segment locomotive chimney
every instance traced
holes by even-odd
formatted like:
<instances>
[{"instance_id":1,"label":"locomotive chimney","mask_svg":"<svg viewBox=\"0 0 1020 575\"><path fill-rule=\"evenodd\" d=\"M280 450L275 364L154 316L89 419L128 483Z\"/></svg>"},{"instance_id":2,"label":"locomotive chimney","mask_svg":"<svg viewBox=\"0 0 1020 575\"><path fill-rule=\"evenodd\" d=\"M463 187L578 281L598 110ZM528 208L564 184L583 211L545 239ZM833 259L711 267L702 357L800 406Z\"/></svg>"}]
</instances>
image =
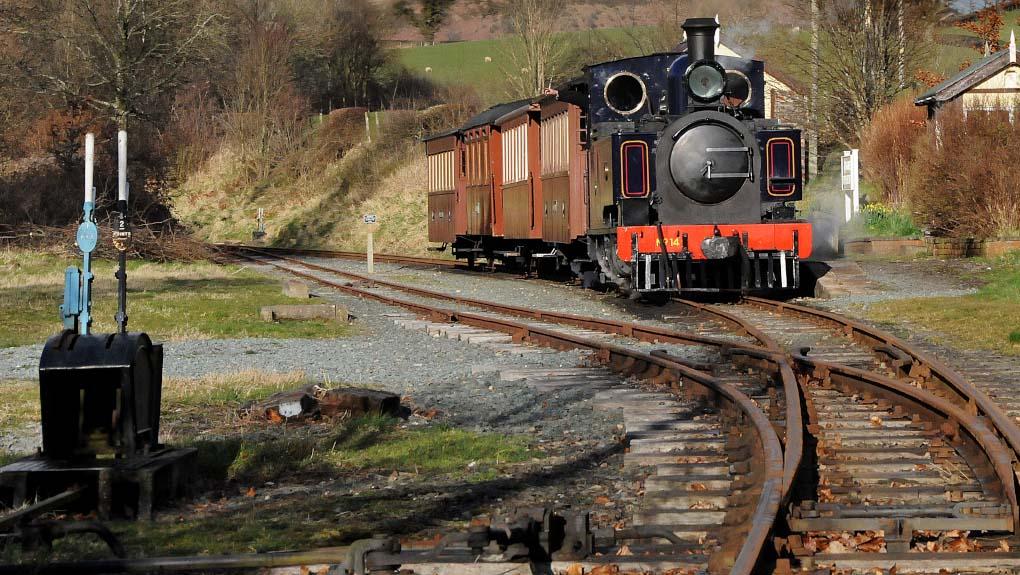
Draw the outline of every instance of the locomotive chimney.
<instances>
[{"instance_id":1,"label":"locomotive chimney","mask_svg":"<svg viewBox=\"0 0 1020 575\"><path fill-rule=\"evenodd\" d=\"M689 58L688 62L692 63L702 60L715 60L715 32L720 27L714 18L689 18L681 25L687 37L687 47Z\"/></svg>"}]
</instances>

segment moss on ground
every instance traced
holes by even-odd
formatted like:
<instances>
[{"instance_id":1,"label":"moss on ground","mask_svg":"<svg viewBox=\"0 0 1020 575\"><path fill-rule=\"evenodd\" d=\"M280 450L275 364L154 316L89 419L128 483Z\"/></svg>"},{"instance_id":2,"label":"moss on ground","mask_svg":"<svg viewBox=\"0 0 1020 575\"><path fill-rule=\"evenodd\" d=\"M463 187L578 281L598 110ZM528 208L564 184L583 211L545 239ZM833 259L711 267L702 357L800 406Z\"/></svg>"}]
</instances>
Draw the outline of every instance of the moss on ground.
<instances>
[{"instance_id":1,"label":"moss on ground","mask_svg":"<svg viewBox=\"0 0 1020 575\"><path fill-rule=\"evenodd\" d=\"M145 331L159 341L188 339L254 337L329 338L351 334L351 327L343 323L320 320L280 322L264 322L259 315L260 306L296 302L283 294L278 281L235 265L225 266L207 262L193 263L157 263L133 261L128 264L128 309L130 330ZM0 314L6 319L0 327L0 347L40 343L61 329L58 309L63 297L63 270L69 265L80 265L80 260L24 250L0 251ZM117 304L114 262L99 260L94 267L93 332L106 332L115 330L114 316Z\"/></svg>"},{"instance_id":2,"label":"moss on ground","mask_svg":"<svg viewBox=\"0 0 1020 575\"><path fill-rule=\"evenodd\" d=\"M988 269L976 276L986 282L976 294L956 297L916 298L881 302L870 305L865 312L868 317L876 321L892 324L902 324L904 320L934 333L941 342L962 348L989 350L1011 355L1020 355L1020 338L1013 335L1020 329L1020 253L1013 253L989 262Z\"/></svg>"}]
</instances>

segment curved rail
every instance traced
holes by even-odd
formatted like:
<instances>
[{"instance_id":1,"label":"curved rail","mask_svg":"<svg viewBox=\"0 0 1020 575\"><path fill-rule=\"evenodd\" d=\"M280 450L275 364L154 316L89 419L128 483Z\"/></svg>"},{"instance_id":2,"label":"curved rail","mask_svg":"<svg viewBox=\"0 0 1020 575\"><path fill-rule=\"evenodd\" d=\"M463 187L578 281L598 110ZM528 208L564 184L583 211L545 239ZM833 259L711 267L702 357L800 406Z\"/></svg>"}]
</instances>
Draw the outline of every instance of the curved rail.
<instances>
[{"instance_id":1,"label":"curved rail","mask_svg":"<svg viewBox=\"0 0 1020 575\"><path fill-rule=\"evenodd\" d=\"M828 323L842 330L845 334L877 351L908 357L913 364L912 373L921 379L936 378L943 388L955 395L957 405L962 405L975 415L983 415L992 423L992 427L1001 437L1013 454L1013 459L1020 459L1020 428L997 403L953 369L940 361L920 351L893 335L855 320L826 311L804 306L754 297L744 297L745 301L764 308L801 315L814 321ZM1013 510L1014 523L1020 525L1020 511L1014 501ZM1014 494L1019 487L1015 474L1012 480Z\"/></svg>"},{"instance_id":2,"label":"curved rail","mask_svg":"<svg viewBox=\"0 0 1020 575\"><path fill-rule=\"evenodd\" d=\"M736 327L739 333L747 335L758 341L764 349L764 353L756 350L746 348L734 349L732 353L746 355L767 363L771 363L781 379L786 400L786 428L784 436L784 477L783 484L784 501L791 492L803 454L804 434L804 416L802 392L785 351L779 343L749 322L708 305L681 299L673 300Z\"/></svg>"},{"instance_id":3,"label":"curved rail","mask_svg":"<svg viewBox=\"0 0 1020 575\"><path fill-rule=\"evenodd\" d=\"M506 319L449 310L391 297L347 284L332 281L274 263L239 254L243 258L271 265L282 270L353 295L408 309L421 315L442 321L455 322L509 334L517 341L526 341L559 349L585 349L593 351L597 357L615 370L628 375L637 375L654 381L668 375L677 380L695 383L717 397L724 398L745 415L752 425L760 447L764 473L761 493L752 516L750 528L730 570L731 575L757 573L756 569L768 548L767 544L782 503L787 494L784 490L784 449L771 423L754 401L734 387L708 374L685 365L682 360L665 353L648 354L623 347ZM442 299L452 301L457 298L442 293ZM750 345L746 350L752 353L758 349ZM337 271L325 268L330 274Z\"/></svg>"}]
</instances>

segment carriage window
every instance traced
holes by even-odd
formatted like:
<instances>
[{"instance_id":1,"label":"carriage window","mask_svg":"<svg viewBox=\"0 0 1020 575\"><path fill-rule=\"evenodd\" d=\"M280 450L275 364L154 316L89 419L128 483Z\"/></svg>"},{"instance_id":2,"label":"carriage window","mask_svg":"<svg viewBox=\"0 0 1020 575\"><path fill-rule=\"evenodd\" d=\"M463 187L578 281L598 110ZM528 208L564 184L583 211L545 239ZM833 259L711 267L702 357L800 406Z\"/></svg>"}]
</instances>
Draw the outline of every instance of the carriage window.
<instances>
[{"instance_id":1,"label":"carriage window","mask_svg":"<svg viewBox=\"0 0 1020 575\"><path fill-rule=\"evenodd\" d=\"M428 191L446 191L454 189L455 185L455 152L452 150L434 154L428 156Z\"/></svg>"},{"instance_id":2,"label":"carriage window","mask_svg":"<svg viewBox=\"0 0 1020 575\"><path fill-rule=\"evenodd\" d=\"M563 112L542 120L541 129L541 150L542 172L547 175L567 171L569 160L569 121L567 112Z\"/></svg>"},{"instance_id":3,"label":"carriage window","mask_svg":"<svg viewBox=\"0 0 1020 575\"><path fill-rule=\"evenodd\" d=\"M503 183L512 183L524 181L528 176L528 151L527 132L528 124L525 123L505 131L503 135L502 148L503 170Z\"/></svg>"}]
</instances>

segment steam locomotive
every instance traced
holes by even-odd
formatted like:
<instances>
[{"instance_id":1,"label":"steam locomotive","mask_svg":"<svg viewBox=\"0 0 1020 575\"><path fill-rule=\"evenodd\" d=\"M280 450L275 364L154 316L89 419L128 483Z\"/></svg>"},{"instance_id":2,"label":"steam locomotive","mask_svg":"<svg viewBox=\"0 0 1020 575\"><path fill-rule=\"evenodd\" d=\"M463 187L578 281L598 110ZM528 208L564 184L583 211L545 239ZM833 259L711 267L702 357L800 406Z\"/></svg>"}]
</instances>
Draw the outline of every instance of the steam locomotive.
<instances>
[{"instance_id":1,"label":"steam locomotive","mask_svg":"<svg viewBox=\"0 0 1020 575\"><path fill-rule=\"evenodd\" d=\"M495 105L457 128L427 137L429 238L473 265L477 259L527 266L569 266L587 286L614 284L626 292L638 294L708 291L789 292L800 287L800 262L811 254L811 224L796 219L793 202L802 198L801 131L765 118L765 78L763 61L714 54L719 24L712 18L691 18L684 23L686 50L611 61L586 67L582 76L536 98Z\"/></svg>"}]
</instances>

